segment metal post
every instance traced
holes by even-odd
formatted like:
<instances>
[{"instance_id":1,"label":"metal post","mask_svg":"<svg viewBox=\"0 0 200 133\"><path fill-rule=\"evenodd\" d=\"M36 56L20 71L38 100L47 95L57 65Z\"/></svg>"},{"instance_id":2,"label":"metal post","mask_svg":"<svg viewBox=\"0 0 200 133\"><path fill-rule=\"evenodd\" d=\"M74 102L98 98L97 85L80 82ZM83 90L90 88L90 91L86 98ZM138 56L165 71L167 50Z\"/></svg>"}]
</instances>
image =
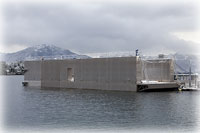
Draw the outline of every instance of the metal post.
<instances>
[{"instance_id":1,"label":"metal post","mask_svg":"<svg viewBox=\"0 0 200 133\"><path fill-rule=\"evenodd\" d=\"M138 51L140 50L136 49L136 56L138 56Z\"/></svg>"},{"instance_id":2,"label":"metal post","mask_svg":"<svg viewBox=\"0 0 200 133\"><path fill-rule=\"evenodd\" d=\"M189 60L189 87L191 87L191 65Z\"/></svg>"}]
</instances>

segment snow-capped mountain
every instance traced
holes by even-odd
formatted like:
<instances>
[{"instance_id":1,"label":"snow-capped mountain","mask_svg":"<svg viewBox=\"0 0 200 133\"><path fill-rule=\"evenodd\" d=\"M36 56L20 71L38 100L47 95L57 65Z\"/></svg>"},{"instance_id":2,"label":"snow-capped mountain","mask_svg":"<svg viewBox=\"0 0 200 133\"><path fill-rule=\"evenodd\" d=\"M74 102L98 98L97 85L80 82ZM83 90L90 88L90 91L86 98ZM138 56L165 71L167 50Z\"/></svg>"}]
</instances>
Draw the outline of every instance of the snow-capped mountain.
<instances>
[{"instance_id":1,"label":"snow-capped mountain","mask_svg":"<svg viewBox=\"0 0 200 133\"><path fill-rule=\"evenodd\" d=\"M13 62L29 60L40 60L41 58L48 59L64 59L79 58L77 59L84 58L89 58L89 56L84 55L80 55L72 52L69 50L64 49L57 47L53 45L41 44L42 45L38 45L31 47L29 47L25 49L14 53L10 53L2 54L2 58L1 60L8 62Z\"/></svg>"},{"instance_id":2,"label":"snow-capped mountain","mask_svg":"<svg viewBox=\"0 0 200 133\"><path fill-rule=\"evenodd\" d=\"M173 55L174 59L175 72L176 71L178 73L189 73L190 69L191 66L191 72L194 73L200 73L200 57L196 55L186 55L178 53L177 53Z\"/></svg>"}]
</instances>

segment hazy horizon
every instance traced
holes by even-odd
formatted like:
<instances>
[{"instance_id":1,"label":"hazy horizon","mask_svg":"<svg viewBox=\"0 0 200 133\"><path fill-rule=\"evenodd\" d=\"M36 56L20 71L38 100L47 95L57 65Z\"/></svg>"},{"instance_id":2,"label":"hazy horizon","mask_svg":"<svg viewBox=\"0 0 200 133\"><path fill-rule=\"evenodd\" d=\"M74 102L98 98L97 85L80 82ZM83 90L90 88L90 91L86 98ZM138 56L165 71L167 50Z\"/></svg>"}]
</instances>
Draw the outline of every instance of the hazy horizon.
<instances>
[{"instance_id":1,"label":"hazy horizon","mask_svg":"<svg viewBox=\"0 0 200 133\"><path fill-rule=\"evenodd\" d=\"M81 53L78 51L74 51L69 49L63 48L60 49L64 50L68 50L74 53L79 54L87 55L91 57L99 57L104 56L102 57L107 57L112 56L110 57L121 56L134 56L136 53L136 48L135 50L119 51L102 52L97 52L85 53ZM142 49L137 49L140 51L138 51L140 56L158 56L159 54L170 55L180 54L183 55L194 55L198 57L199 57L200 54L196 53L190 53L186 54L178 52L171 52L165 53L167 52L163 53L162 52L154 53L143 53ZM59 48L61 47L55 45L49 44L37 44L39 45L35 45L27 47L26 47L17 51L6 53L4 53L0 52L0 54L11 54L26 50L28 48L37 48L38 46L38 50L39 49L46 45L47 46L51 46Z\"/></svg>"}]
</instances>

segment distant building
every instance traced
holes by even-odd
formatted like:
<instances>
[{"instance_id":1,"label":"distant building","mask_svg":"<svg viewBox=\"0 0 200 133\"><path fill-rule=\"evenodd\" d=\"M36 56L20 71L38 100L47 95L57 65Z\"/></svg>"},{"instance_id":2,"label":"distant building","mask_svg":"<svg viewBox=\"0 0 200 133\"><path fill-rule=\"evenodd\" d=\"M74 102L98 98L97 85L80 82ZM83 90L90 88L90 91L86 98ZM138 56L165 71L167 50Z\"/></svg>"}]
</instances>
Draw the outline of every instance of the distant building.
<instances>
[{"instance_id":1,"label":"distant building","mask_svg":"<svg viewBox=\"0 0 200 133\"><path fill-rule=\"evenodd\" d=\"M6 69L7 67L6 62L2 61L0 61L0 75L5 75L6 73Z\"/></svg>"},{"instance_id":2,"label":"distant building","mask_svg":"<svg viewBox=\"0 0 200 133\"><path fill-rule=\"evenodd\" d=\"M199 77L198 73L194 73L196 74L176 74L176 79L180 82L186 87L196 87L200 88L200 83L198 79L199 79ZM191 86L189 85L191 82Z\"/></svg>"}]
</instances>

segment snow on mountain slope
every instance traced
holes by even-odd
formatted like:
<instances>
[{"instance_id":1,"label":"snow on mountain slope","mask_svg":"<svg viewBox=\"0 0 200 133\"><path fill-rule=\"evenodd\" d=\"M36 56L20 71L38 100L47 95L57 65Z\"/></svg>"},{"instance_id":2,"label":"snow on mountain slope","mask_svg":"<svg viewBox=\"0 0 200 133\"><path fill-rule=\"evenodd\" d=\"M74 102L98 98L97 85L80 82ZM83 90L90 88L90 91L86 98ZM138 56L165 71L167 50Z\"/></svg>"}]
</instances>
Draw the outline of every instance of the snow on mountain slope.
<instances>
[{"instance_id":1,"label":"snow on mountain slope","mask_svg":"<svg viewBox=\"0 0 200 133\"><path fill-rule=\"evenodd\" d=\"M87 58L90 56L83 55L79 55L68 50L57 47L53 45L41 44L42 45L38 45L31 47L29 47L25 49L14 53L10 53L2 54L2 60L8 62L14 62L28 60L38 60L42 58L47 59L58 59L75 58Z\"/></svg>"}]
</instances>

